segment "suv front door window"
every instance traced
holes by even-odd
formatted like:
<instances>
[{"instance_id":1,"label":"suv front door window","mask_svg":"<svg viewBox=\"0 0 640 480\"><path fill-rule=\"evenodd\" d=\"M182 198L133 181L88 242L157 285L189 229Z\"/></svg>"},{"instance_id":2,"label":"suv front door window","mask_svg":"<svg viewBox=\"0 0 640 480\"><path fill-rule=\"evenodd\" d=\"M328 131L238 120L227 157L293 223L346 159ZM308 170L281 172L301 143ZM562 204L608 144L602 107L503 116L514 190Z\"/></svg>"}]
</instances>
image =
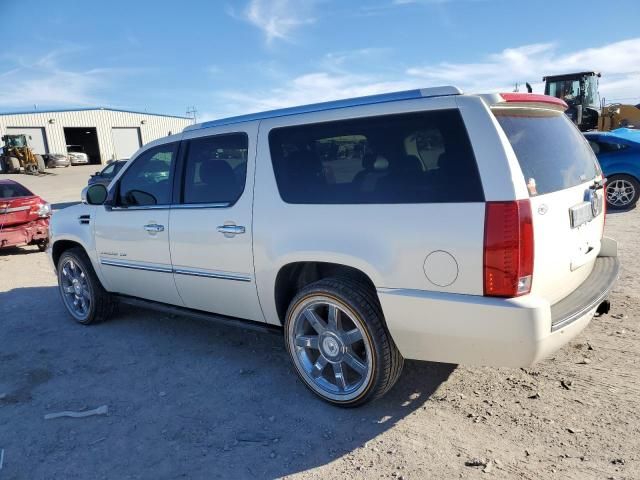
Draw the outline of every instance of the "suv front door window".
<instances>
[{"instance_id":1,"label":"suv front door window","mask_svg":"<svg viewBox=\"0 0 640 480\"><path fill-rule=\"evenodd\" d=\"M95 207L95 242L101 270L112 291L147 299L182 305L174 283L169 248L169 210L172 192L172 179L178 143L174 142L144 151L135 159L116 184L112 186L116 194L110 205Z\"/></svg>"},{"instance_id":2,"label":"suv front door window","mask_svg":"<svg viewBox=\"0 0 640 480\"><path fill-rule=\"evenodd\" d=\"M171 173L175 152L175 144L168 144L143 152L123 175L119 183L117 202L117 206L128 207L159 205L167 205L171 203Z\"/></svg>"}]
</instances>

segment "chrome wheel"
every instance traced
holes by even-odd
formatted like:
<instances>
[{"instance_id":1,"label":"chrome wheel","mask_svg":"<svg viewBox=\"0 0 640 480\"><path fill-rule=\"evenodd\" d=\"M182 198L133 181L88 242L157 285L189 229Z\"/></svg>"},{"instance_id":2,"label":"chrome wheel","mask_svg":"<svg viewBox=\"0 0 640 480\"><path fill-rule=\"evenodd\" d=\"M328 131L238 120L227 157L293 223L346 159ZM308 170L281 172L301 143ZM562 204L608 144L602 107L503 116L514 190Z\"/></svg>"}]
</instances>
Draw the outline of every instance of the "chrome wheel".
<instances>
[{"instance_id":1,"label":"chrome wheel","mask_svg":"<svg viewBox=\"0 0 640 480\"><path fill-rule=\"evenodd\" d=\"M296 307L292 314L288 335L289 346L295 363L307 384L320 395L335 401L349 401L358 397L369 386L372 373L372 346L364 325L357 315L345 305L329 297L323 296L313 296L302 300Z\"/></svg>"},{"instance_id":2,"label":"chrome wheel","mask_svg":"<svg viewBox=\"0 0 640 480\"><path fill-rule=\"evenodd\" d=\"M63 299L68 310L75 318L81 321L86 320L89 316L91 305L91 290L85 273L79 264L71 258L65 259L60 268L59 279L59 283Z\"/></svg>"},{"instance_id":3,"label":"chrome wheel","mask_svg":"<svg viewBox=\"0 0 640 480\"><path fill-rule=\"evenodd\" d=\"M611 206L618 207L625 207L633 203L637 193L634 185L630 181L623 179L615 179L607 185L607 201Z\"/></svg>"}]
</instances>

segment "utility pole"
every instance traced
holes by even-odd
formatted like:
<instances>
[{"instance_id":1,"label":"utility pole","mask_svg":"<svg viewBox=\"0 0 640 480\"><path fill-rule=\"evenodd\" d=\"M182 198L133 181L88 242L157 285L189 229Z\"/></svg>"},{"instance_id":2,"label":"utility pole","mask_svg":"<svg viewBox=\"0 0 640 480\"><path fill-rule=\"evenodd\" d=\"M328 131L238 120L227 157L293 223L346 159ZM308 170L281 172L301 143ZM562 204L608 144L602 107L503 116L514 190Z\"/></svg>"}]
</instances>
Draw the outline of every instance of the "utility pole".
<instances>
[{"instance_id":1,"label":"utility pole","mask_svg":"<svg viewBox=\"0 0 640 480\"><path fill-rule=\"evenodd\" d=\"M191 118L192 118L194 123L198 122L197 121L197 110L195 106L189 106L191 107L187 107L186 115Z\"/></svg>"}]
</instances>

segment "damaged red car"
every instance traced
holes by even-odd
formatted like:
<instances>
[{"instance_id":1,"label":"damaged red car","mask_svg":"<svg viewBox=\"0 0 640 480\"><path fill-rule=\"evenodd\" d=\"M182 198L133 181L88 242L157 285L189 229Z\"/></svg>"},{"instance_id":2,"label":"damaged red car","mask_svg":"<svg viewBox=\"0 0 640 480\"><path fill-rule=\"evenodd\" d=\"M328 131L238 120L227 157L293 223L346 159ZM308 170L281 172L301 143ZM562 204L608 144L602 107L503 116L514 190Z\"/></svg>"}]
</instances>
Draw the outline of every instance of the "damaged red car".
<instances>
[{"instance_id":1,"label":"damaged red car","mask_svg":"<svg viewBox=\"0 0 640 480\"><path fill-rule=\"evenodd\" d=\"M46 248L48 243L49 227L49 218L51 214L51 205L16 181L5 179L0 179L0 248L13 246L36 245L43 252Z\"/></svg>"}]
</instances>

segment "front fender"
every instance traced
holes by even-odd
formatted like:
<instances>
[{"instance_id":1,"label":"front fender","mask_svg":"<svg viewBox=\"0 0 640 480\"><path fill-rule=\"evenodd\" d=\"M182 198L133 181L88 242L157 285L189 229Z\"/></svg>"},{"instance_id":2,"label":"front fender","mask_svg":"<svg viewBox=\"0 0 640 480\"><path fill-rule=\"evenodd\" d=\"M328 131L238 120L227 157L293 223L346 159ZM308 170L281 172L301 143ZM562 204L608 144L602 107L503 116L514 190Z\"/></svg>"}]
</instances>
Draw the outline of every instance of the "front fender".
<instances>
[{"instance_id":1,"label":"front fender","mask_svg":"<svg viewBox=\"0 0 640 480\"><path fill-rule=\"evenodd\" d=\"M50 227L50 242L48 250L48 254L55 271L55 265L53 257L57 245L61 242L72 242L77 244L84 249L91 262L95 272L102 284L106 285L100 268L95 247L94 232L94 225L95 211L98 207L85 204L79 204L54 212L51 218Z\"/></svg>"},{"instance_id":2,"label":"front fender","mask_svg":"<svg viewBox=\"0 0 640 480\"><path fill-rule=\"evenodd\" d=\"M640 182L640 164L631 160L621 159L622 160L610 161L602 161L600 162L604 175L608 177L619 174L624 175L630 175Z\"/></svg>"}]
</instances>

